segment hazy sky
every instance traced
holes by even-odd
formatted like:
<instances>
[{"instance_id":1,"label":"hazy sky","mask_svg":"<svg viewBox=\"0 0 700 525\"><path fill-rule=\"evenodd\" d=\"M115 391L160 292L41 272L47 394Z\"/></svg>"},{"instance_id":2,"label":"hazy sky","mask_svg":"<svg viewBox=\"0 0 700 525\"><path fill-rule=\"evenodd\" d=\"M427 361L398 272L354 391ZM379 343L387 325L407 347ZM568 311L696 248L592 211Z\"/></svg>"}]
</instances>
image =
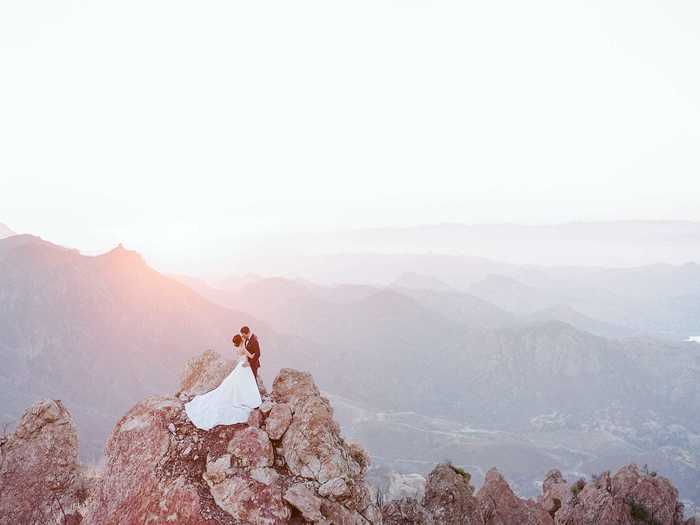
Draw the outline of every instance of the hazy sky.
<instances>
[{"instance_id":1,"label":"hazy sky","mask_svg":"<svg viewBox=\"0 0 700 525\"><path fill-rule=\"evenodd\" d=\"M53 241L90 250L102 250L119 241L158 257L196 249L198 239L213 239L233 234L444 222L507 222L546 223L572 220L643 219L700 219L700 3L696 1L522 1L460 2L387 0L234 2L6 0L0 3L0 220L19 231L37 233Z\"/></svg>"}]
</instances>

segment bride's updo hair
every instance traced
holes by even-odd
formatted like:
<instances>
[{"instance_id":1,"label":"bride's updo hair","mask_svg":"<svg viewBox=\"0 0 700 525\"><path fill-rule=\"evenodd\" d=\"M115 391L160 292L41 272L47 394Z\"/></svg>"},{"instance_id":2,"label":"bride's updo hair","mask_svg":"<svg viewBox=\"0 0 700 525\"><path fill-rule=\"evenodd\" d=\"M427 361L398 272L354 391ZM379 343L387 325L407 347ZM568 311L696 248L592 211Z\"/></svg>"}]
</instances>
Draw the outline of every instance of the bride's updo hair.
<instances>
[{"instance_id":1,"label":"bride's updo hair","mask_svg":"<svg viewBox=\"0 0 700 525\"><path fill-rule=\"evenodd\" d=\"M237 334L233 337L232 341L235 346L238 347L241 345L242 341L242 336L238 334Z\"/></svg>"}]
</instances>

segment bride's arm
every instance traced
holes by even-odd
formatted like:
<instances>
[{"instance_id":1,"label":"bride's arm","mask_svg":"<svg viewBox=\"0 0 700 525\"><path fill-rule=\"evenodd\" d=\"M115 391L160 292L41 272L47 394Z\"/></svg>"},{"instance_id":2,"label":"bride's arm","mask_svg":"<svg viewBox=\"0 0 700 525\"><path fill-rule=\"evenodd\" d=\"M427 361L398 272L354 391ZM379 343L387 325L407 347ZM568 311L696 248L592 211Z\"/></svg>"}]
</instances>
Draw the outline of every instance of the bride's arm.
<instances>
[{"instance_id":1,"label":"bride's arm","mask_svg":"<svg viewBox=\"0 0 700 525\"><path fill-rule=\"evenodd\" d=\"M244 347L239 348L237 352L239 360L243 360L242 366L244 367L248 367L249 365L248 359L245 359L247 355L248 357L252 356L246 351Z\"/></svg>"}]
</instances>

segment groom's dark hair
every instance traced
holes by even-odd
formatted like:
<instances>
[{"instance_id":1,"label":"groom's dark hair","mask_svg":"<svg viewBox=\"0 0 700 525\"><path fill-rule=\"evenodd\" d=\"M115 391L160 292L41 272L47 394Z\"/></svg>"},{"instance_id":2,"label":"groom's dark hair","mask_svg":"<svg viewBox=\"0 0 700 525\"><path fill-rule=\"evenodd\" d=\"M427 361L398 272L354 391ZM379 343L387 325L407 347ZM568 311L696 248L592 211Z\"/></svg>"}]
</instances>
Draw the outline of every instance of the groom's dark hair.
<instances>
[{"instance_id":1,"label":"groom's dark hair","mask_svg":"<svg viewBox=\"0 0 700 525\"><path fill-rule=\"evenodd\" d=\"M248 326L244 326L240 329L240 333L247 335L250 333L250 329Z\"/></svg>"}]
</instances>

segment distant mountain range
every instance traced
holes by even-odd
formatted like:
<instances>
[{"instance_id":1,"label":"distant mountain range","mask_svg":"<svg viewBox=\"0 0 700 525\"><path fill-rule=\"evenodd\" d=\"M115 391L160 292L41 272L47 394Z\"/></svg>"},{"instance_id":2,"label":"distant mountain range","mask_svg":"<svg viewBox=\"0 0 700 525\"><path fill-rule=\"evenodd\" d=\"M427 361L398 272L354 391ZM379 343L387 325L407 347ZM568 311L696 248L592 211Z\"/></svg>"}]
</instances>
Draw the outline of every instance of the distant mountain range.
<instances>
[{"instance_id":1,"label":"distant mountain range","mask_svg":"<svg viewBox=\"0 0 700 525\"><path fill-rule=\"evenodd\" d=\"M388 289L445 295L442 300L447 304L457 295L472 302L477 298L509 314L536 319L565 321L584 330L605 336L624 336L646 334L672 341L680 341L700 333L700 267L695 262L679 265L657 264L626 268L514 265L467 257L439 255L367 255L329 256L319 260L318 268L310 260L296 261L300 265L308 263L301 278L286 278L285 292L274 288L275 281L248 278L242 285L228 286L224 283L217 291L199 290L213 299L227 302L221 290L242 291L248 284L258 297L266 297L264 308L270 307L290 293L288 289L301 283L324 282L326 288L340 290L335 295L346 295L350 289ZM343 274L341 282L358 284L336 285L329 274ZM313 275L320 275L320 280L313 279Z\"/></svg>"},{"instance_id":2,"label":"distant mountain range","mask_svg":"<svg viewBox=\"0 0 700 525\"><path fill-rule=\"evenodd\" d=\"M167 277L150 268L138 254L120 247L102 256L88 257L32 236L18 235L0 241L0 423L13 420L39 397L61 398L77 419L85 459L96 459L115 420L136 401L153 393L173 390L184 360L210 347L228 353L231 336L243 322L252 324L263 343L262 370L268 382L282 365L309 370L333 400L346 433L361 437L379 468L425 473L434 462L450 459L478 473L497 463L522 494L532 493L542 465L557 466L574 476L635 461L647 463L676 480L684 498L700 502L700 425L695 416L700 408L700 347L675 336L694 328L692 316L700 290L697 265L657 265L621 270L561 267L527 267L449 256L375 256L397 275L387 285L351 284L324 286L305 280L248 276L218 288L198 279ZM669 327L674 329L668 339L646 335ZM348 277L353 277L355 257L343 263Z\"/></svg>"},{"instance_id":3,"label":"distant mountain range","mask_svg":"<svg viewBox=\"0 0 700 525\"><path fill-rule=\"evenodd\" d=\"M700 222L666 221L629 221L625 222L585 222L544 225L493 224L442 224L411 227L379 228L321 233L303 233L229 240L231 244L244 244L248 255L232 258L225 241L209 250L218 264L212 263L220 272L225 265L241 273L303 277L320 282L343 282L343 279L360 277L364 283L376 278L383 278L382 284L388 284L398 277L391 269L401 273L413 271L405 267L379 267L369 254L394 255L416 254L433 255L432 263L449 264L444 256L466 257L469 266L478 266L479 259L518 264L569 266L628 267L659 263L678 264L700 260ZM355 266L355 271L344 277L342 272L351 261ZM435 275L418 268L417 273L424 275Z\"/></svg>"}]
</instances>

